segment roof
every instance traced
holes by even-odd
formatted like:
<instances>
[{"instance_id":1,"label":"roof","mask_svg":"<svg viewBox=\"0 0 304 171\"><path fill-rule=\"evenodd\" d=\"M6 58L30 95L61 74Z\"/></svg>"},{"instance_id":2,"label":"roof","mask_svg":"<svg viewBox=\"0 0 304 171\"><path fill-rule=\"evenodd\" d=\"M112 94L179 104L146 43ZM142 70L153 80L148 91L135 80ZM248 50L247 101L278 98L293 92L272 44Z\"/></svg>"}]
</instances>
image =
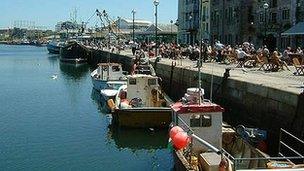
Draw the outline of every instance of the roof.
<instances>
[{"instance_id":1,"label":"roof","mask_svg":"<svg viewBox=\"0 0 304 171\"><path fill-rule=\"evenodd\" d=\"M300 22L298 23L294 26L292 27L288 30L281 34L282 35L288 36L289 35L304 35L304 22Z\"/></svg>"},{"instance_id":2,"label":"roof","mask_svg":"<svg viewBox=\"0 0 304 171\"><path fill-rule=\"evenodd\" d=\"M141 23L139 24L150 24L148 25L152 24L152 22L144 20L140 20L136 19L134 21L135 24ZM124 20L128 23L133 23L133 20L129 19L121 19Z\"/></svg>"},{"instance_id":3,"label":"roof","mask_svg":"<svg viewBox=\"0 0 304 171\"><path fill-rule=\"evenodd\" d=\"M158 31L163 32L171 32L171 28L172 26L172 31L173 33L177 33L178 27L174 24L158 24L157 27ZM153 24L145 31L148 32L154 32L156 27L155 28L155 24Z\"/></svg>"},{"instance_id":4,"label":"roof","mask_svg":"<svg viewBox=\"0 0 304 171\"><path fill-rule=\"evenodd\" d=\"M135 74L133 75L129 75L128 78L158 78L158 77L150 75L140 74Z\"/></svg>"},{"instance_id":5,"label":"roof","mask_svg":"<svg viewBox=\"0 0 304 171\"><path fill-rule=\"evenodd\" d=\"M196 104L183 104L182 102L178 102L171 105L172 110L177 113L181 114L192 113L207 113L220 112L224 112L224 108L216 104L209 102L204 102L200 105Z\"/></svg>"}]
</instances>

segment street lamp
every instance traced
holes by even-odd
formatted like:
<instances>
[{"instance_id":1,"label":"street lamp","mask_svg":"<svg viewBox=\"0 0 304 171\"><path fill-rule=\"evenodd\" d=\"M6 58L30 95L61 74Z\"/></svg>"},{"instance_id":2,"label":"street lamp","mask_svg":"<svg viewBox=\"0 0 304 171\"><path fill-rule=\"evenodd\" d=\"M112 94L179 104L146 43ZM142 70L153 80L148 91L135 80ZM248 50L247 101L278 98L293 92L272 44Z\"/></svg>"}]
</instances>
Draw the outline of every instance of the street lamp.
<instances>
[{"instance_id":1,"label":"street lamp","mask_svg":"<svg viewBox=\"0 0 304 171\"><path fill-rule=\"evenodd\" d=\"M171 26L171 43L173 39L173 36L172 31L173 33L172 28L173 24L173 20L170 20Z\"/></svg>"},{"instance_id":2,"label":"street lamp","mask_svg":"<svg viewBox=\"0 0 304 171\"><path fill-rule=\"evenodd\" d=\"M133 40L133 43L135 43L135 15L136 11L134 8L131 12L133 16L133 32L132 36Z\"/></svg>"},{"instance_id":3,"label":"street lamp","mask_svg":"<svg viewBox=\"0 0 304 171\"><path fill-rule=\"evenodd\" d=\"M157 57L157 44L158 46L157 39L157 8L159 4L159 0L154 0L153 3L155 7L155 57Z\"/></svg>"},{"instance_id":4,"label":"street lamp","mask_svg":"<svg viewBox=\"0 0 304 171\"><path fill-rule=\"evenodd\" d=\"M190 14L189 17L189 29L190 33L189 44L192 44L193 42L192 29L192 14Z\"/></svg>"},{"instance_id":5,"label":"street lamp","mask_svg":"<svg viewBox=\"0 0 304 171\"><path fill-rule=\"evenodd\" d=\"M269 7L269 5L266 1L263 5L264 11L264 43L266 43L266 39L267 25L267 21L266 23L267 17L267 10Z\"/></svg>"}]
</instances>

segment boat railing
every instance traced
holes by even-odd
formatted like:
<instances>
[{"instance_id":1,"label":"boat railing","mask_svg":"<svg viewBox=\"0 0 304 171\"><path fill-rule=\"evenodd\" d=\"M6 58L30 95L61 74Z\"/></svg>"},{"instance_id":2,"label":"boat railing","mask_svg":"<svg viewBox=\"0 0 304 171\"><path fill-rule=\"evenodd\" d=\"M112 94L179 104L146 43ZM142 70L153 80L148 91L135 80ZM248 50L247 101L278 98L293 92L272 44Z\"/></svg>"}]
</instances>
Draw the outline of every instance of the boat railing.
<instances>
[{"instance_id":1,"label":"boat railing","mask_svg":"<svg viewBox=\"0 0 304 171\"><path fill-rule=\"evenodd\" d=\"M269 162L273 162L276 166L275 162L277 161L277 167L279 167L279 165L286 166L286 168L289 163L290 166L294 166L297 164L303 164L304 162L304 156L300 153L302 152L303 153L304 141L298 138L284 129L280 129L279 143L278 156L276 157L270 157L266 156L262 157L242 158L235 158L225 151L225 155L232 161L233 161L234 165L234 170L241 169L248 169L246 168L239 168L242 167L242 163L256 162L260 162L262 161L266 163ZM296 150L293 146L297 146L302 149ZM265 167L255 168L256 169L263 169L267 168L266 164ZM288 140L289 144L285 141ZM283 162L283 164L281 163L279 162ZM293 145L290 144L291 142Z\"/></svg>"},{"instance_id":2,"label":"boat railing","mask_svg":"<svg viewBox=\"0 0 304 171\"><path fill-rule=\"evenodd\" d=\"M299 151L295 149L290 145L283 141L286 138L293 139L295 144L301 148L303 148L304 146L304 141L298 138L292 134L285 130L281 128L280 130L279 145L279 153L278 151L279 156L277 157L271 157L263 153L265 155L259 155L262 157L254 157L246 158L244 157L240 158L232 156L230 153L223 149L219 149L215 147L208 142L195 135L193 130L191 128L183 119L178 116L177 119L183 124L182 128L194 139L195 139L201 144L208 148L208 150L209 150L218 154L224 156L228 159L233 163L233 170L244 169L250 169L248 168L243 168L249 165L245 165L244 167L244 163L248 163L252 162L253 163L257 163L261 162L266 163L273 161L286 161L286 163L284 164L290 163L291 165L302 164L304 163L304 156ZM259 166L255 166L255 169L263 169L268 168L266 164L262 167L256 168ZM191 149L188 149L187 150L189 154L191 150ZM254 149L258 152L260 150ZM189 147L190 148L191 148L191 143ZM296 155L291 155L289 154L294 154ZM283 150L283 148L285 149L287 150ZM280 165L280 163L277 164Z\"/></svg>"}]
</instances>

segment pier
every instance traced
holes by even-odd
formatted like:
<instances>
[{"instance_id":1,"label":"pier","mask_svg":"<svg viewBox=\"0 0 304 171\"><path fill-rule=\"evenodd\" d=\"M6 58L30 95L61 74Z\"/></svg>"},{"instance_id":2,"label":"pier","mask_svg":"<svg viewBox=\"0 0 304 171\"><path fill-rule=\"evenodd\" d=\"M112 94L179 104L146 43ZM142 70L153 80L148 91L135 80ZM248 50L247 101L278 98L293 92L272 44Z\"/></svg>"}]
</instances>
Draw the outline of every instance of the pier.
<instances>
[{"instance_id":1,"label":"pier","mask_svg":"<svg viewBox=\"0 0 304 171\"><path fill-rule=\"evenodd\" d=\"M303 108L304 100L303 88L304 78L292 74L294 68L290 67L291 71L269 72L260 71L256 68L246 69L237 68L233 65L228 65L213 63L203 63L201 75L202 81L202 86L205 90L205 96L210 99L211 82L213 79L212 94L212 99L223 106L226 111L224 115L224 120L235 125L242 124L249 126L265 129L269 132L269 139L274 142L278 137L279 128L284 128L292 132L300 137L304 136L304 112ZM168 95L172 98L176 100L180 98L186 90L187 87L193 87L197 86L197 81L198 77L196 63L187 59L180 61L163 58L159 61L154 59L150 60L154 65L157 75L163 79L162 85ZM111 61L123 63L126 69L132 65L133 58L132 53L128 51L123 51L119 54L111 53ZM105 61L108 54L106 51L95 51L92 55L91 64L101 61ZM275 144L269 147L275 149Z\"/></svg>"}]
</instances>

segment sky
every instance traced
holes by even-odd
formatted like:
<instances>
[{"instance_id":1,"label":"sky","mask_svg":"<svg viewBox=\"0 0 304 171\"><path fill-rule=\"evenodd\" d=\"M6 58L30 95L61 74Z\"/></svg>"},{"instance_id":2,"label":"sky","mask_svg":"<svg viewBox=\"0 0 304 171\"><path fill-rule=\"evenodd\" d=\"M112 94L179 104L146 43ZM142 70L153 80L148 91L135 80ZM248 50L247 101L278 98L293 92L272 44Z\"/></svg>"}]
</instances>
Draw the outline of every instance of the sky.
<instances>
[{"instance_id":1,"label":"sky","mask_svg":"<svg viewBox=\"0 0 304 171\"><path fill-rule=\"evenodd\" d=\"M112 18L122 17L125 18L132 18L132 9L136 10L135 18L147 20L154 22L154 9L153 0L1 0L0 11L0 28L5 28L13 26L14 21L19 20L34 21L36 26L43 26L53 30L57 22L62 21L70 20L70 13L76 9L77 9L77 22L87 21L97 8L101 11L106 10ZM178 0L159 0L160 2L158 9L158 23L168 23L172 20L177 20ZM99 20L95 15L89 22L88 26L94 26Z\"/></svg>"}]
</instances>

